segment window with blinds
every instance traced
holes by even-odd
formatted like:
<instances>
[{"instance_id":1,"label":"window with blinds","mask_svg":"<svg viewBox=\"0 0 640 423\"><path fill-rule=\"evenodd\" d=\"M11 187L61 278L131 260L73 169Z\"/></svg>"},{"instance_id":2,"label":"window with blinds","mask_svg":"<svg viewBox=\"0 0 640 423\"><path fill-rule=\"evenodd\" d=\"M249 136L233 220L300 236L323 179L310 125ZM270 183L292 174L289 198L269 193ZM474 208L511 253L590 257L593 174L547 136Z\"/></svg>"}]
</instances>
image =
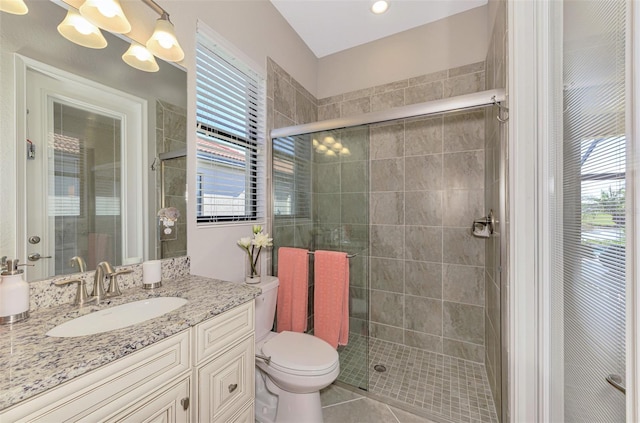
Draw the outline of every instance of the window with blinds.
<instances>
[{"instance_id":1,"label":"window with blinds","mask_svg":"<svg viewBox=\"0 0 640 423\"><path fill-rule=\"evenodd\" d=\"M199 33L198 37L196 63L197 123L197 181L196 188L197 222L213 222L250 221L262 218L264 214L260 179L265 171L260 147L263 103L263 78Z\"/></svg>"},{"instance_id":2,"label":"window with blinds","mask_svg":"<svg viewBox=\"0 0 640 423\"><path fill-rule=\"evenodd\" d=\"M291 217L302 218L311 218L311 200L310 196L312 191L311 182L311 144L308 139L309 135L293 137L282 137L273 140L273 163L274 217L279 218Z\"/></svg>"}]
</instances>

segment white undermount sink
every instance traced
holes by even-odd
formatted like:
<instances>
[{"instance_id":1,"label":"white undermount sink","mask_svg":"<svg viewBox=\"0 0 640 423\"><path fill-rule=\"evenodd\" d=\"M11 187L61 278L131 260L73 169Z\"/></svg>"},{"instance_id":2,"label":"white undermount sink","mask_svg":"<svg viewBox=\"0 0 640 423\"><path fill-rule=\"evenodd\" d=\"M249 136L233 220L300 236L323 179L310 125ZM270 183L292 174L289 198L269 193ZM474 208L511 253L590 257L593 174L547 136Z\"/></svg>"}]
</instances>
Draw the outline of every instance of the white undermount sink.
<instances>
[{"instance_id":1,"label":"white undermount sink","mask_svg":"<svg viewBox=\"0 0 640 423\"><path fill-rule=\"evenodd\" d=\"M156 297L124 304L105 309L79 317L61 324L48 331L46 335L53 337L76 337L100 333L122 328L146 321L147 320L158 317L177 309L186 304L188 300L177 297Z\"/></svg>"}]
</instances>

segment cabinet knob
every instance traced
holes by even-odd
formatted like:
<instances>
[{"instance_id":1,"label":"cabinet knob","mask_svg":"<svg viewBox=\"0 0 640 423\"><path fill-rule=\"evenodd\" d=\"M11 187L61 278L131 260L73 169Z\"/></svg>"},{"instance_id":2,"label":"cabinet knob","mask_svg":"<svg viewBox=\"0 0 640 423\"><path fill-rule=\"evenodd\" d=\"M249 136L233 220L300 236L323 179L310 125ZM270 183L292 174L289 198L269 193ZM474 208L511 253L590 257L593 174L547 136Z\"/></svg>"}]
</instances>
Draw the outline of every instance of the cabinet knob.
<instances>
[{"instance_id":1,"label":"cabinet knob","mask_svg":"<svg viewBox=\"0 0 640 423\"><path fill-rule=\"evenodd\" d=\"M188 409L190 402L189 398L188 397L184 397L186 398L181 399L180 403L185 411Z\"/></svg>"},{"instance_id":2,"label":"cabinet knob","mask_svg":"<svg viewBox=\"0 0 640 423\"><path fill-rule=\"evenodd\" d=\"M238 385L236 384L230 384L228 387L229 393L231 393L235 391L237 389Z\"/></svg>"}]
</instances>

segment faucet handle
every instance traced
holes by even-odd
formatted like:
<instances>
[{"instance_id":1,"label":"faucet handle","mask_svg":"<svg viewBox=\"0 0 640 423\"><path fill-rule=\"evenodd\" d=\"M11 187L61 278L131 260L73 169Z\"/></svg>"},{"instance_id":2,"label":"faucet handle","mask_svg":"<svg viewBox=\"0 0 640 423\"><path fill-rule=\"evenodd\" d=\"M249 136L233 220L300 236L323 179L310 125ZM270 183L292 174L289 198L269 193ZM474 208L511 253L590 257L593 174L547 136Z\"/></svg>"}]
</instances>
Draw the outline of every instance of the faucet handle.
<instances>
[{"instance_id":1,"label":"faucet handle","mask_svg":"<svg viewBox=\"0 0 640 423\"><path fill-rule=\"evenodd\" d=\"M121 292L118 284L117 277L119 275L131 273L134 271L130 269L123 269L125 270L120 270L109 273L107 275L110 279L108 288L105 295L107 297L111 297L120 296Z\"/></svg>"},{"instance_id":2,"label":"faucet handle","mask_svg":"<svg viewBox=\"0 0 640 423\"><path fill-rule=\"evenodd\" d=\"M78 283L77 287L76 296L73 305L83 306L83 305L95 302L96 298L90 298L87 292L86 287L86 280L78 278L74 278L72 279L57 281L53 283L57 286L61 286L68 285L74 283Z\"/></svg>"}]
</instances>

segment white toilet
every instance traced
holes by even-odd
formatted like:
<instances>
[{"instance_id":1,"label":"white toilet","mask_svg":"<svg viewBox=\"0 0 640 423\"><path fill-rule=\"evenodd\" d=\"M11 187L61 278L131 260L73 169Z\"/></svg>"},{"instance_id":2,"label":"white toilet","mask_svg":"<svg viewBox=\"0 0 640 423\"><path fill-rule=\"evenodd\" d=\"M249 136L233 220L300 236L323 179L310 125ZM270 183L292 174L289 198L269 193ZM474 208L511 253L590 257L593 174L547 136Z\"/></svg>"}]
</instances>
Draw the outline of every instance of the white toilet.
<instances>
[{"instance_id":1,"label":"white toilet","mask_svg":"<svg viewBox=\"0 0 640 423\"><path fill-rule=\"evenodd\" d=\"M284 331L280 333L271 332L275 315L279 280L275 277L263 277L263 281L258 285L262 290L262 294L256 298L256 311L255 315L256 327L256 421L262 423L283 423L290 422L321 423L323 419L319 391L333 382L340 373L338 352L322 339L307 334ZM259 358L259 356L270 357L269 361Z\"/></svg>"}]
</instances>

